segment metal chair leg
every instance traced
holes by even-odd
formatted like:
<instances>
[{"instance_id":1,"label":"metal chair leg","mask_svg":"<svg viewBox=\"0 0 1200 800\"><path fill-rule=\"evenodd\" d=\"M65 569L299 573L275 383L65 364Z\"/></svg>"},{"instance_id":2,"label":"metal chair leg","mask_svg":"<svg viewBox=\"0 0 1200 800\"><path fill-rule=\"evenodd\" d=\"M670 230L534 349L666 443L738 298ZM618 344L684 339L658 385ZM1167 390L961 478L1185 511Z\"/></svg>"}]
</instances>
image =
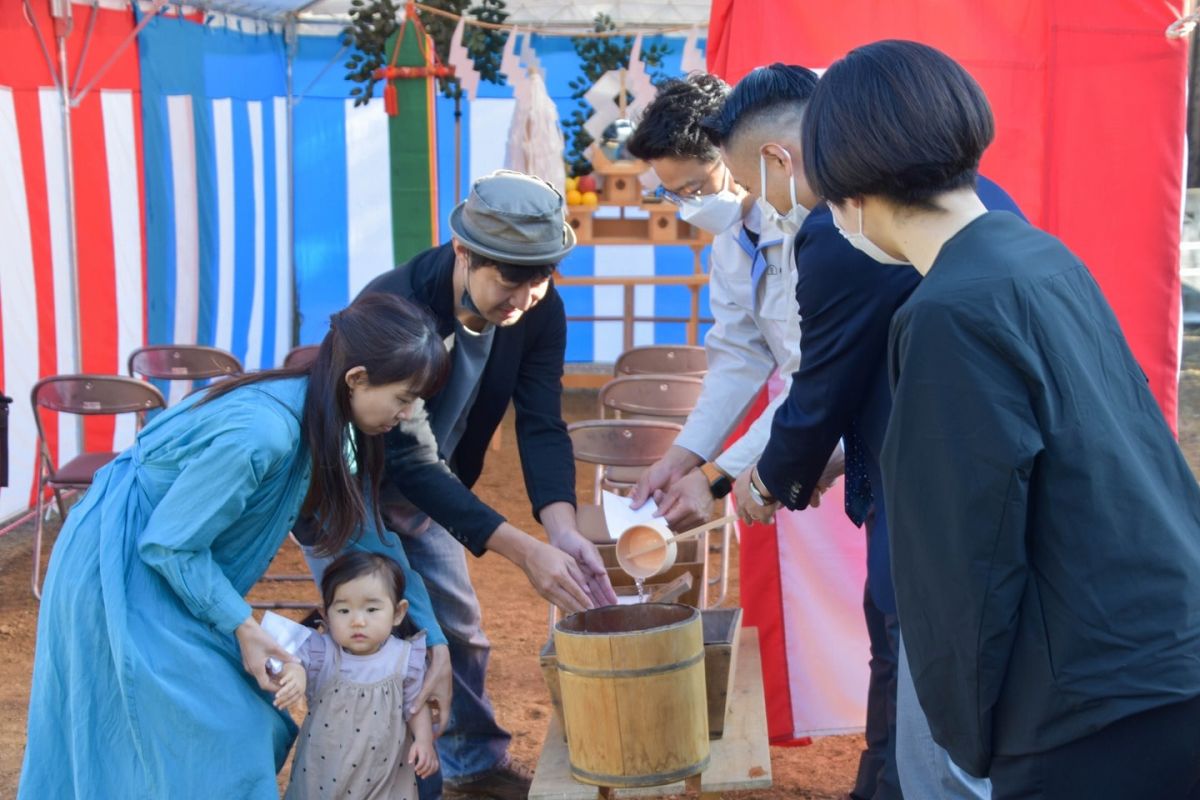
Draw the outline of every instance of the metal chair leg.
<instances>
[{"instance_id":1,"label":"metal chair leg","mask_svg":"<svg viewBox=\"0 0 1200 800\"><path fill-rule=\"evenodd\" d=\"M41 596L40 579L40 568L41 546L44 522L43 508L44 510L44 487L40 479L37 488L35 532L33 542L32 590L36 599L40 600Z\"/></svg>"},{"instance_id":2,"label":"metal chair leg","mask_svg":"<svg viewBox=\"0 0 1200 800\"><path fill-rule=\"evenodd\" d=\"M727 524L722 531L722 545L720 553L720 569L718 577L709 582L719 586L719 591L716 600L708 607L718 607L727 599L728 591L730 560L729 553L733 530L733 524Z\"/></svg>"},{"instance_id":3,"label":"metal chair leg","mask_svg":"<svg viewBox=\"0 0 1200 800\"><path fill-rule=\"evenodd\" d=\"M53 490L60 516L60 521L64 521L67 513L61 491L57 488L53 488Z\"/></svg>"}]
</instances>

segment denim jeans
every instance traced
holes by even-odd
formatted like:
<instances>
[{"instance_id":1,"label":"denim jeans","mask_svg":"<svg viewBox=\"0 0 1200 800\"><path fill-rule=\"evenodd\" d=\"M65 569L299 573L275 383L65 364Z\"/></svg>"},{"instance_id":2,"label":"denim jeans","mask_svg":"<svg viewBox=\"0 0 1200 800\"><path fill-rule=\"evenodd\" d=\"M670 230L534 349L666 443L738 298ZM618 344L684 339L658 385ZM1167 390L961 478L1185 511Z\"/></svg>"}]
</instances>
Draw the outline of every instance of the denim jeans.
<instances>
[{"instance_id":1,"label":"denim jeans","mask_svg":"<svg viewBox=\"0 0 1200 800\"><path fill-rule=\"evenodd\" d=\"M964 771L951 760L947 752L933 740L927 719L918 699L901 637L897 681L897 701L896 758L902 788L906 797L928 800L991 800L991 782L985 778L975 778Z\"/></svg>"},{"instance_id":2,"label":"denim jeans","mask_svg":"<svg viewBox=\"0 0 1200 800\"><path fill-rule=\"evenodd\" d=\"M421 800L433 800L440 797L443 777L450 783L462 783L475 779L500 764L506 757L511 735L497 724L484 686L491 645L482 631L480 607L467 570L467 550L438 524L432 522L425 531L413 536L390 534L384 536L364 535L348 546L382 553L412 567L423 578L436 617L447 639L453 675L453 694L449 717L437 742L441 768L439 773L418 782ZM305 555L317 581L329 559L318 559L305 547Z\"/></svg>"}]
</instances>

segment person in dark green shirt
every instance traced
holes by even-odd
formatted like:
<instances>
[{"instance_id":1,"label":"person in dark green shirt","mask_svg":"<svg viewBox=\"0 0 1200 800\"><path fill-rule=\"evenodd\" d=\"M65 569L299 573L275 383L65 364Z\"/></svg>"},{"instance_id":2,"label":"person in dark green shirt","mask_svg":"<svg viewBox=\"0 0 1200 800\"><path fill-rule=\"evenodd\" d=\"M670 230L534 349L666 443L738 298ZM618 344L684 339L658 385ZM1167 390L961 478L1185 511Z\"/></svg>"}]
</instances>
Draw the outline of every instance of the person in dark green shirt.
<instances>
[{"instance_id":1,"label":"person in dark green shirt","mask_svg":"<svg viewBox=\"0 0 1200 800\"><path fill-rule=\"evenodd\" d=\"M830 204L838 227L853 245L882 263L912 265L925 277L893 318L888 349L894 401L881 462L892 540L892 567L902 632L915 685L935 739L969 773L992 778L993 798L1200 798L1200 491L1109 306L1086 266L1058 240L1006 212L988 212L974 191L979 159L995 133L991 112L981 89L963 68L935 49L912 42L884 41L858 48L833 65L822 79L803 121L804 163L809 182Z\"/></svg>"}]
</instances>

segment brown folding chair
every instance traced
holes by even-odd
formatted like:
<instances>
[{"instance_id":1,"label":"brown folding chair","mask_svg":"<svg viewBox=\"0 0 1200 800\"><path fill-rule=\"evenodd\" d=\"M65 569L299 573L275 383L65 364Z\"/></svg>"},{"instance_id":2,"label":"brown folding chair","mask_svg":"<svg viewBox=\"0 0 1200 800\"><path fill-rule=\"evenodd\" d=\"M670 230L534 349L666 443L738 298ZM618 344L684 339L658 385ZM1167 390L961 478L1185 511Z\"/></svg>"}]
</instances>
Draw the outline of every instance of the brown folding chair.
<instances>
[{"instance_id":1,"label":"brown folding chair","mask_svg":"<svg viewBox=\"0 0 1200 800\"><path fill-rule=\"evenodd\" d=\"M599 390L598 401L601 418L634 419L652 419L676 422L682 425L695 406L703 387L703 381L696 377L666 374L641 374L618 377L608 382Z\"/></svg>"},{"instance_id":2,"label":"brown folding chair","mask_svg":"<svg viewBox=\"0 0 1200 800\"><path fill-rule=\"evenodd\" d=\"M242 363L232 354L219 348L197 345L151 345L134 350L128 358L128 372L130 376L170 381L194 381L240 375L243 371Z\"/></svg>"},{"instance_id":3,"label":"brown folding chair","mask_svg":"<svg viewBox=\"0 0 1200 800\"><path fill-rule=\"evenodd\" d=\"M309 365L316 359L319 349L319 345L304 345L293 348L289 351L285 357L283 363L283 368L296 368Z\"/></svg>"},{"instance_id":4,"label":"brown folding chair","mask_svg":"<svg viewBox=\"0 0 1200 800\"><path fill-rule=\"evenodd\" d=\"M707 357L704 347L692 345L654 345L632 348L619 356L614 366L614 376L638 374L670 374L703 377L707 371Z\"/></svg>"},{"instance_id":5,"label":"brown folding chair","mask_svg":"<svg viewBox=\"0 0 1200 800\"><path fill-rule=\"evenodd\" d=\"M147 410L166 408L166 401L157 388L141 380L118 376L90 375L56 375L39 380L30 391L38 438L39 462L37 486L32 585L34 596L40 598L40 561L45 489L50 488L54 493L61 517L65 521L66 511L61 494L61 489L85 489L91 485L95 472L114 458L116 452L83 452L63 465L56 468L44 435L42 410L81 415L112 415L137 412L139 427Z\"/></svg>"},{"instance_id":6,"label":"brown folding chair","mask_svg":"<svg viewBox=\"0 0 1200 800\"><path fill-rule=\"evenodd\" d=\"M703 389L703 380L698 377L664 374L636 374L614 378L599 390L600 417L607 418L611 415L621 419L659 419L683 424L695 406ZM725 525L718 544L713 546L720 556L720 567L708 585L721 587L714 605L720 604L726 596L728 587L729 561L728 554L733 525ZM642 469L638 467L607 467L602 482L624 488L636 484Z\"/></svg>"},{"instance_id":7,"label":"brown folding chair","mask_svg":"<svg viewBox=\"0 0 1200 800\"><path fill-rule=\"evenodd\" d=\"M682 428L679 424L667 421L632 419L611 419L575 422L567 427L576 459L597 466L594 487L594 502L601 503L601 490L607 488L621 493L631 490L642 470L659 460L667 451Z\"/></svg>"}]
</instances>

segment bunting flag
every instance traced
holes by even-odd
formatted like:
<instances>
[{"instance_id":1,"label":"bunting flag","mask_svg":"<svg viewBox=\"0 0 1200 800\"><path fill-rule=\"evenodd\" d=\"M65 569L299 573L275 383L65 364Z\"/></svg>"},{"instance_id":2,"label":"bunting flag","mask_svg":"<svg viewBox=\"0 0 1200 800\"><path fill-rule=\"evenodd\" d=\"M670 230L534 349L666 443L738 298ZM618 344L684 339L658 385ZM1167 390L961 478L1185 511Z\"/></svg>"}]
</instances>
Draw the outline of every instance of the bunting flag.
<instances>
[{"instance_id":1,"label":"bunting flag","mask_svg":"<svg viewBox=\"0 0 1200 800\"><path fill-rule=\"evenodd\" d=\"M702 72L707 70L704 54L699 46L700 30L693 28L688 31L683 44L680 63L680 72L685 75L694 72Z\"/></svg>"},{"instance_id":2,"label":"bunting flag","mask_svg":"<svg viewBox=\"0 0 1200 800\"><path fill-rule=\"evenodd\" d=\"M447 62L455 71L455 75L459 80L460 86L465 98L470 102L476 98L481 75L475 68L474 62L463 42L465 26L465 17L460 17L451 40Z\"/></svg>"}]
</instances>

